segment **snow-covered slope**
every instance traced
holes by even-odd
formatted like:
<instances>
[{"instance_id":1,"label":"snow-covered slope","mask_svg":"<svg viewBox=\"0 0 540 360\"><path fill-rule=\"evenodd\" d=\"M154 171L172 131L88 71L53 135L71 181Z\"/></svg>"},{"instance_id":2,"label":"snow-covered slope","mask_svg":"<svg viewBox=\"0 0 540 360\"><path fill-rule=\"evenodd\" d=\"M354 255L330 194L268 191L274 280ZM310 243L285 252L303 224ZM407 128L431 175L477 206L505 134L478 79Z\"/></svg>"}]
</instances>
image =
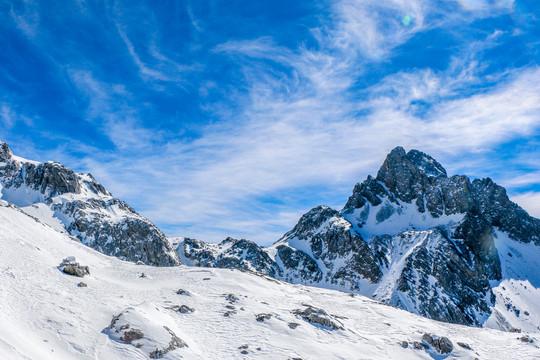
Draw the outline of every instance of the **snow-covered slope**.
<instances>
[{"instance_id":1,"label":"snow-covered slope","mask_svg":"<svg viewBox=\"0 0 540 360\"><path fill-rule=\"evenodd\" d=\"M488 179L470 181L466 176L447 176L446 170L433 158L417 150L406 151L398 146L387 157L375 178L370 176L363 182L356 185L343 210L337 211L324 206L316 207L301 217L297 225L269 248L261 248L246 240L228 240L218 245L206 244L200 241L187 240L180 244L177 251L187 263L202 266L252 269L285 281L358 293L433 319L455 323L479 326L483 325L508 331L518 329L539 330L538 312L523 309L537 309L539 285L536 275L540 269L540 220L533 218L509 200L504 189Z\"/></svg>"},{"instance_id":2,"label":"snow-covered slope","mask_svg":"<svg viewBox=\"0 0 540 360\"><path fill-rule=\"evenodd\" d=\"M151 356L161 356L165 359L360 359L537 359L540 355L538 333L519 334L438 322L373 301L363 296L287 283L247 271L180 266L174 267L158 267L138 265L101 254L47 225L39 222L14 206L2 201L0 208L0 328L0 358L8 360L29 359L43 360L50 359L147 359ZM62 273L57 266L67 256L75 256L78 262L89 267L90 273L82 279ZM448 338L453 344L450 354L440 354L434 346L427 346L433 337L423 337L424 333ZM521 256L527 262L534 260L524 247L514 247L508 250L514 257ZM520 291L517 282L513 288L507 287L507 291ZM83 281L88 287L76 286ZM511 267L506 267L508 273L515 270Z\"/></svg>"},{"instance_id":3,"label":"snow-covered slope","mask_svg":"<svg viewBox=\"0 0 540 360\"><path fill-rule=\"evenodd\" d=\"M141 261L148 264L163 266L178 265L179 260L164 234L148 220L141 216L124 202L115 198L89 174L77 174L63 165L53 162L39 163L14 156L6 143L0 142L0 198L21 207L24 211L59 230L63 230L78 238L85 244L103 253L132 261Z\"/></svg>"}]
</instances>

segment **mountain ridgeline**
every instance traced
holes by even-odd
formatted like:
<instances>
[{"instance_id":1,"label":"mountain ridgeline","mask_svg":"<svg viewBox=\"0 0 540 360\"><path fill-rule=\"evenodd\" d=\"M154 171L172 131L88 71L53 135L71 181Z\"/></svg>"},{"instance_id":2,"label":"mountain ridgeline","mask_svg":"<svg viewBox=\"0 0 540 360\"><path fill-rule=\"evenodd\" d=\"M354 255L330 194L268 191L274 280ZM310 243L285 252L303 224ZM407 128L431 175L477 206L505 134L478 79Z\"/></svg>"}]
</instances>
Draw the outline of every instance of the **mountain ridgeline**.
<instances>
[{"instance_id":1,"label":"mountain ridgeline","mask_svg":"<svg viewBox=\"0 0 540 360\"><path fill-rule=\"evenodd\" d=\"M89 174L78 174L56 162L39 163L14 156L6 143L0 143L0 186L2 198L19 207L25 212L61 231L66 231L75 238L102 253L133 262L140 261L147 264L159 266L171 266L180 264L178 257L164 234L148 220L141 216L126 203L115 198Z\"/></svg>"},{"instance_id":2,"label":"mountain ridgeline","mask_svg":"<svg viewBox=\"0 0 540 360\"><path fill-rule=\"evenodd\" d=\"M540 297L540 221L509 200L505 190L488 178L471 180L465 176L449 176L441 164L427 154L414 150L407 152L399 146L388 154L377 175L357 184L343 209L339 211L325 206L318 206L302 216L294 228L269 247L262 247L251 241L228 238L217 244L186 238L168 239L159 229L124 202L115 198L89 174L78 174L56 162L39 163L14 156L6 143L0 143L0 198L11 203L27 214L61 232L67 232L73 238L98 251L124 260L158 266L184 265L250 270L287 282L327 288L365 295L373 299L440 321L476 326L486 326L503 330L540 330L540 314L533 314L531 300Z\"/></svg>"},{"instance_id":3,"label":"mountain ridgeline","mask_svg":"<svg viewBox=\"0 0 540 360\"><path fill-rule=\"evenodd\" d=\"M366 180L356 185L351 196L342 210L338 211L325 206L316 207L303 215L295 227L270 247L265 248L247 240L227 239L219 244L208 244L194 239L186 239L178 245L178 252L185 263L196 266L242 268L260 272L284 281L330 288L366 295L375 299L436 320L476 326L487 326L507 330L523 325L524 318L513 304L513 297L501 283L506 279L526 279L538 288L538 283L535 273L540 265L540 221L509 200L505 190L488 178L471 180L467 176L448 176L446 171L433 157L416 150L405 151L402 147L397 147L388 154L376 177L368 176ZM535 330L538 324L530 323Z\"/></svg>"}]
</instances>

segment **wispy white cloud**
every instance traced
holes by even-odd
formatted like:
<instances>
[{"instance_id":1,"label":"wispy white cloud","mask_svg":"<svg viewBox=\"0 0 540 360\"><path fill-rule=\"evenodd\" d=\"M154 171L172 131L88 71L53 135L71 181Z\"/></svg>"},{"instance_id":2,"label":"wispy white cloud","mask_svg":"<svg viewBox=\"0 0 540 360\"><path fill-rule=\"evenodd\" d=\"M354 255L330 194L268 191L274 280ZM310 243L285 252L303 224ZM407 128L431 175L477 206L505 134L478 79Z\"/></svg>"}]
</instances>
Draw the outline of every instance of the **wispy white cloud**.
<instances>
[{"instance_id":1,"label":"wispy white cloud","mask_svg":"<svg viewBox=\"0 0 540 360\"><path fill-rule=\"evenodd\" d=\"M540 219L540 192L534 192L530 191L532 192L528 192L511 196L511 200L518 204L527 211L530 215Z\"/></svg>"},{"instance_id":2,"label":"wispy white cloud","mask_svg":"<svg viewBox=\"0 0 540 360\"><path fill-rule=\"evenodd\" d=\"M147 148L154 141L160 140L159 132L152 131L143 127L140 120L140 108L133 106L132 95L120 84L113 84L105 83L96 79L90 71L71 69L68 73L76 87L88 102L88 107L86 113L87 120L94 123L96 127L102 131L116 147L120 151L127 149L133 150L136 149Z\"/></svg>"},{"instance_id":3,"label":"wispy white cloud","mask_svg":"<svg viewBox=\"0 0 540 360\"><path fill-rule=\"evenodd\" d=\"M512 9L514 5L515 0L497 0L493 1L487 0L456 0L457 4L464 10L471 11L492 11L495 9Z\"/></svg>"},{"instance_id":4,"label":"wispy white cloud","mask_svg":"<svg viewBox=\"0 0 540 360\"><path fill-rule=\"evenodd\" d=\"M159 29L158 22L155 18L154 14L146 9L139 9L137 12L137 6L128 12L118 4L112 7L111 15L111 19L121 40L124 44L133 62L138 69L142 79L149 81L160 81L175 84L181 87L185 84L184 76L189 72L197 71L201 65L189 62L185 57L181 61L174 59L178 55L174 54L168 57L159 46ZM139 38L138 47L133 43L132 38ZM144 26L144 39L140 39L141 35L140 29ZM137 35L130 37L130 31L133 27ZM192 12L188 9L189 16L193 16ZM193 18L192 23L197 24Z\"/></svg>"},{"instance_id":5,"label":"wispy white cloud","mask_svg":"<svg viewBox=\"0 0 540 360\"><path fill-rule=\"evenodd\" d=\"M40 22L40 18L38 10L38 5L35 1L29 0L22 0L22 1L10 4L10 16L16 25L24 34L30 38L36 37L38 27Z\"/></svg>"},{"instance_id":6,"label":"wispy white cloud","mask_svg":"<svg viewBox=\"0 0 540 360\"><path fill-rule=\"evenodd\" d=\"M336 3L333 9L333 14L335 26L331 28L328 34L322 33L320 40L326 47L335 48L348 53L358 53L370 59L381 60L386 57L391 49L401 44L415 34L423 29L425 16L428 11L428 3L423 1L412 1L392 0L383 2L344 0Z\"/></svg>"},{"instance_id":7,"label":"wispy white cloud","mask_svg":"<svg viewBox=\"0 0 540 360\"><path fill-rule=\"evenodd\" d=\"M1 104L0 109L0 118L2 121L4 127L10 128L14 126L15 120L16 115L8 105L4 103L5 104Z\"/></svg>"},{"instance_id":8,"label":"wispy white cloud","mask_svg":"<svg viewBox=\"0 0 540 360\"><path fill-rule=\"evenodd\" d=\"M271 37L229 41L215 48L215 53L238 59L242 70L245 93L232 90L227 103L206 105L205 110L221 121L203 129L199 137L188 140L178 137L165 141L164 134L143 126L132 94L121 85L113 85L97 80L90 71L71 70L70 75L80 93L88 99L87 119L98 124L116 147L116 152L95 151L76 166L88 169L118 197L137 204L142 213L174 233L217 241L228 235L249 238L266 243L276 240L296 222L301 212L320 203L338 207L345 203L354 183L375 172L389 150L398 145L427 151L454 170L463 168L463 156L484 155L491 147L540 131L540 71L536 68L516 69L495 75L497 84L488 84L471 94L464 90L484 82L478 54L497 43L500 34L495 32L476 42L453 59L447 70L413 69L389 75L367 89L358 89L357 84L367 73L370 64L389 62L395 49L419 33L438 26L432 5L423 1L344 1L334 3L330 20L311 32L318 43L314 48L303 45L293 49L277 45ZM159 65L170 62L158 46L145 45L151 60L143 61L123 27L117 24L117 31L141 74L151 80L178 81ZM483 4L469 9L481 13L470 16L480 16L492 10ZM466 21L466 15L453 20ZM280 66L268 66L268 61Z\"/></svg>"},{"instance_id":9,"label":"wispy white cloud","mask_svg":"<svg viewBox=\"0 0 540 360\"><path fill-rule=\"evenodd\" d=\"M391 148L400 144L432 153L441 160L459 155L480 152L495 144L528 134L539 126L536 115L540 103L535 83L540 83L540 71L526 71L508 82L485 93L462 99L445 101L435 106L429 118L419 118L402 109L391 108L378 102L370 115L362 119L355 118L347 112L352 108L342 103L318 103L319 98L298 100L292 103L273 101L265 107L266 113L259 109L264 105L257 103L243 115L252 121L237 127L209 127L201 138L190 143L179 142L157 147L142 135L140 144L153 147L146 154L136 151L136 158L125 153L99 162L87 160L86 165L121 198L130 199L144 195L141 208L143 213L159 223L180 224L174 230L189 229L189 235L217 241L228 234L252 238L262 242L269 242L278 238L283 229L293 225L298 217L284 214L298 214L308 208L293 209L301 203L311 206L332 198L331 206L341 206L355 184L369 173L373 174ZM286 206L264 206L259 198L272 195L278 202L291 203ZM315 194L290 195L311 187L317 190ZM517 96L523 105L518 108L510 106ZM137 134L127 129L124 134ZM270 224L281 223L281 228Z\"/></svg>"},{"instance_id":10,"label":"wispy white cloud","mask_svg":"<svg viewBox=\"0 0 540 360\"><path fill-rule=\"evenodd\" d=\"M18 122L22 123L26 125L30 125L33 123L32 119L28 116L18 112L12 108L14 107L7 103L0 103L0 121L5 129L10 129L14 127Z\"/></svg>"},{"instance_id":11,"label":"wispy white cloud","mask_svg":"<svg viewBox=\"0 0 540 360\"><path fill-rule=\"evenodd\" d=\"M139 68L141 75L149 78L155 80L170 81L171 79L166 75L159 71L149 67L141 60L132 43L128 37L125 31L117 23L117 30L129 53L132 58L135 65Z\"/></svg>"}]
</instances>

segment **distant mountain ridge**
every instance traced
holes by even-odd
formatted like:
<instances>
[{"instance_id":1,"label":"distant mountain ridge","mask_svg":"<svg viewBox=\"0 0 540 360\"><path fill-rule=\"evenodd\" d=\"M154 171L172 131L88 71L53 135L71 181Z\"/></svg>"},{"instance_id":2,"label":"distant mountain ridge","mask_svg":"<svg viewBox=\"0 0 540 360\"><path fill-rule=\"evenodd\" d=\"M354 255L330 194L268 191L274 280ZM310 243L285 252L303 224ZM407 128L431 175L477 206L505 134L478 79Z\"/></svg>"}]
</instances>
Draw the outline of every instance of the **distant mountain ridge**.
<instances>
[{"instance_id":1,"label":"distant mountain ridge","mask_svg":"<svg viewBox=\"0 0 540 360\"><path fill-rule=\"evenodd\" d=\"M178 257L164 234L148 220L140 215L124 202L115 198L89 174L77 174L68 168L56 162L39 163L14 156L6 143L0 142L0 188L1 198L20 207L28 214L36 217L60 231L64 230L85 244L105 254L115 256L125 260L159 266L171 266L180 264Z\"/></svg>"},{"instance_id":2,"label":"distant mountain ridge","mask_svg":"<svg viewBox=\"0 0 540 360\"><path fill-rule=\"evenodd\" d=\"M0 142L0 198L18 206L21 210L58 231L66 233L98 251L125 260L159 266L187 265L192 266L245 269L258 272L284 281L357 293L429 318L447 322L509 330L540 331L540 307L536 304L540 292L540 221L509 200L505 190L488 178L471 180L467 176L454 175L449 177L443 166L430 156L417 150L406 151L400 146L389 153L376 176L355 185L351 196L340 211L324 206L315 207L302 216L294 228L269 247L262 247L249 240L228 238L217 244L187 238L169 239L154 225L122 201L115 198L89 174L77 174L63 165L53 162L40 163L14 156L6 143Z\"/></svg>"},{"instance_id":3,"label":"distant mountain ridge","mask_svg":"<svg viewBox=\"0 0 540 360\"><path fill-rule=\"evenodd\" d=\"M400 146L389 153L377 174L356 185L344 208L340 212L325 206L317 207L304 214L295 227L270 247L265 248L247 240L227 239L219 244L207 244L198 240L186 239L180 243L177 250L184 262L195 266L242 268L260 272L289 282L333 288L359 293L430 318L447 322L478 326L483 325L501 329L526 328L537 330L540 318L522 317L513 302L521 303L519 291L510 290L507 280L534 284L528 290L539 296L540 281L536 274L540 268L540 220L533 218L509 199L504 188L497 185L489 178L470 181L469 177L457 175L448 177L446 170L432 157L417 150L406 151Z\"/></svg>"}]
</instances>

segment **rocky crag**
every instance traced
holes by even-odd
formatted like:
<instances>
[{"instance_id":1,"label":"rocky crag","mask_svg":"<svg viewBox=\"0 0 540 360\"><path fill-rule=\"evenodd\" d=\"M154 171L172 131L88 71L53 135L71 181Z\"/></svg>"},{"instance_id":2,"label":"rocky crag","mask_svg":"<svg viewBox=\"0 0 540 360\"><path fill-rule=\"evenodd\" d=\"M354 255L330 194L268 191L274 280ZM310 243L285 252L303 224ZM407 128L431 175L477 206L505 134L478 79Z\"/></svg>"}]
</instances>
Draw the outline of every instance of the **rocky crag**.
<instances>
[{"instance_id":1,"label":"rocky crag","mask_svg":"<svg viewBox=\"0 0 540 360\"><path fill-rule=\"evenodd\" d=\"M141 261L147 264L161 266L172 266L181 263L166 237L155 225L140 215L124 202L117 199L89 174L78 174L56 162L41 163L27 160L13 155L7 144L0 142L0 189L2 199L19 206L22 210L57 229L65 231L85 244L105 254L129 261Z\"/></svg>"}]
</instances>

